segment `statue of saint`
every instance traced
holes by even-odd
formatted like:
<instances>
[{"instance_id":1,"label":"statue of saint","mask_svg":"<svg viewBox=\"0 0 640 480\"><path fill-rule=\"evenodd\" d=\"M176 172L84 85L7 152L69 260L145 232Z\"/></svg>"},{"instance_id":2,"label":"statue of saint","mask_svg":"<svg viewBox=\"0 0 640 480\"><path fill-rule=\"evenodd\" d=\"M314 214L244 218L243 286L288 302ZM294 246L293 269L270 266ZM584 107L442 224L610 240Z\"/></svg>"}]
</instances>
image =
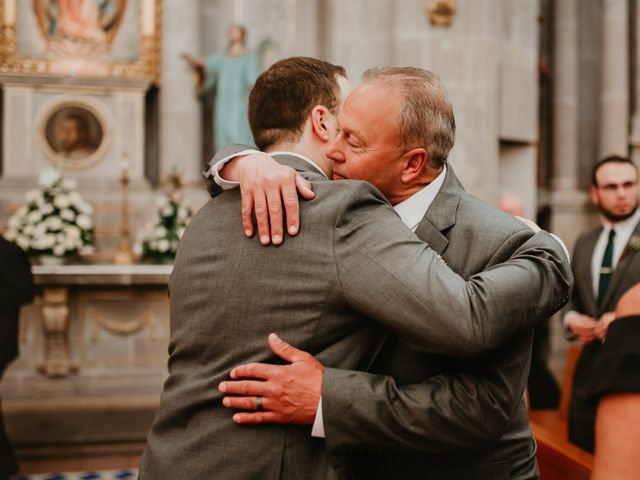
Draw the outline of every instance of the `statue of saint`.
<instances>
[{"instance_id":1,"label":"statue of saint","mask_svg":"<svg viewBox=\"0 0 640 480\"><path fill-rule=\"evenodd\" d=\"M225 145L233 143L254 144L248 121L248 95L253 84L260 72L257 55L246 47L246 29L239 25L231 25L228 31L228 46L225 52L218 52L204 59L197 58L184 52L182 56L197 73L199 86L203 91L215 87L214 132L214 145L215 151Z\"/></svg>"}]
</instances>

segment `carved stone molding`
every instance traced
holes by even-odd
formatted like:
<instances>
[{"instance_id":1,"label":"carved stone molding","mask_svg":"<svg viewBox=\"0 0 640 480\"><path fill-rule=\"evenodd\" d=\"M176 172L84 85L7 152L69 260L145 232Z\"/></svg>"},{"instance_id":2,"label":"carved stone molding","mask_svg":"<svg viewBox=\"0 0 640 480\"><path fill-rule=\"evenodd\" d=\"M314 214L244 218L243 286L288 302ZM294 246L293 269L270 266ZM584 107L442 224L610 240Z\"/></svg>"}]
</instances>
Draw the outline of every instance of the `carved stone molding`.
<instances>
[{"instance_id":1,"label":"carved stone molding","mask_svg":"<svg viewBox=\"0 0 640 480\"><path fill-rule=\"evenodd\" d=\"M66 288L55 287L51 288L45 288L43 293L42 316L45 350L45 356L44 363L39 370L49 377L63 377L68 375L71 371L76 369L71 365L69 355L68 334L69 322L68 291Z\"/></svg>"},{"instance_id":2,"label":"carved stone molding","mask_svg":"<svg viewBox=\"0 0 640 480\"><path fill-rule=\"evenodd\" d=\"M91 321L91 341L96 342L98 338L98 328L100 327L112 333L123 336L131 335L148 327L150 334L150 338L155 339L156 333L157 319L152 307L146 308L143 314L134 316L131 318L115 318L104 313L105 312L94 306L89 309L89 317Z\"/></svg>"}]
</instances>

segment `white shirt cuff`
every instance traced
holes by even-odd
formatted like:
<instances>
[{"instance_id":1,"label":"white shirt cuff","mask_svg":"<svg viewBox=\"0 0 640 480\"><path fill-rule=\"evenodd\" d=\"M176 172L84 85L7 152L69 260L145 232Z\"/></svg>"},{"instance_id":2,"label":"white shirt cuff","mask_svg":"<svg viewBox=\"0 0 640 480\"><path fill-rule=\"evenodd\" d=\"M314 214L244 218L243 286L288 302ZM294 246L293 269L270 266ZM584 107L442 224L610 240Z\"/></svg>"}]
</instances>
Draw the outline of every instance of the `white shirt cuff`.
<instances>
[{"instance_id":1,"label":"white shirt cuff","mask_svg":"<svg viewBox=\"0 0 640 480\"><path fill-rule=\"evenodd\" d=\"M239 182L224 179L220 176L220 172L228 162L240 156L244 156L250 154L261 153L254 149L246 149L223 158L215 162L205 173L205 177L213 176L215 183L220 186L223 190L227 190L239 187Z\"/></svg>"},{"instance_id":2,"label":"white shirt cuff","mask_svg":"<svg viewBox=\"0 0 640 480\"><path fill-rule=\"evenodd\" d=\"M571 341L576 339L575 335L572 332L569 327L569 322L570 320L573 316L578 314L578 312L576 311L570 310L572 311L569 311L563 316L562 321L564 335L566 339Z\"/></svg>"},{"instance_id":3,"label":"white shirt cuff","mask_svg":"<svg viewBox=\"0 0 640 480\"><path fill-rule=\"evenodd\" d=\"M321 438L325 438L325 434L323 422L322 411L322 396L319 401L311 433L312 437Z\"/></svg>"}]
</instances>

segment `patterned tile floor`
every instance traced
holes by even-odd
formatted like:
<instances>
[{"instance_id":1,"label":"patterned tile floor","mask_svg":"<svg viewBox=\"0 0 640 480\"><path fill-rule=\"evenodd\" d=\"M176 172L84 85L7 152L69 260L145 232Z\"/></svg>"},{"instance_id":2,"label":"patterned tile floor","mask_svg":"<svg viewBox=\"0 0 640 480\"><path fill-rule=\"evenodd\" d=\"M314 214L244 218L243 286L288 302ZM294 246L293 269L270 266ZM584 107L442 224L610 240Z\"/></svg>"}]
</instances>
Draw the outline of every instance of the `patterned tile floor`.
<instances>
[{"instance_id":1,"label":"patterned tile floor","mask_svg":"<svg viewBox=\"0 0 640 480\"><path fill-rule=\"evenodd\" d=\"M50 473L48 474L37 474L25 476L20 476L14 477L14 480L133 480L137 479L137 470L111 470L107 471L83 472Z\"/></svg>"}]
</instances>

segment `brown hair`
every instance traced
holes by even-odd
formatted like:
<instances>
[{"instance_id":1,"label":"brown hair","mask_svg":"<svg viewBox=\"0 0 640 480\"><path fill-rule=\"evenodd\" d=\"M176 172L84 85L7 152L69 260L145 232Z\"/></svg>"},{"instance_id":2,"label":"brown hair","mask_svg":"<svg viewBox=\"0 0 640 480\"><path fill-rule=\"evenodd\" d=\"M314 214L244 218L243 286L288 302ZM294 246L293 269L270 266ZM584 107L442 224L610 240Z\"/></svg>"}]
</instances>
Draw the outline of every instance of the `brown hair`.
<instances>
[{"instance_id":1,"label":"brown hair","mask_svg":"<svg viewBox=\"0 0 640 480\"><path fill-rule=\"evenodd\" d=\"M605 164L611 163L630 164L638 173L638 168L633 161L628 158L615 155L611 155L602 159L596 163L592 169L591 176L591 182L593 187L598 187L597 180L597 171Z\"/></svg>"},{"instance_id":2,"label":"brown hair","mask_svg":"<svg viewBox=\"0 0 640 480\"><path fill-rule=\"evenodd\" d=\"M325 106L332 114L337 115L339 107L339 87L336 76L346 76L344 68L324 61L308 57L293 57L277 62L258 77L249 97L249 121L256 145L262 150L283 141L297 142L302 134L305 123L312 109L317 105Z\"/></svg>"},{"instance_id":3,"label":"brown hair","mask_svg":"<svg viewBox=\"0 0 640 480\"><path fill-rule=\"evenodd\" d=\"M398 93L402 99L402 105L398 120L398 141L397 150L401 153L417 147L422 147L427 151L430 165L439 169L446 163L449 152L454 145L455 137L455 121L453 109L444 86L438 76L426 70L412 67L385 67L369 69L363 75L363 82L376 81L381 81L391 90Z\"/></svg>"}]
</instances>

